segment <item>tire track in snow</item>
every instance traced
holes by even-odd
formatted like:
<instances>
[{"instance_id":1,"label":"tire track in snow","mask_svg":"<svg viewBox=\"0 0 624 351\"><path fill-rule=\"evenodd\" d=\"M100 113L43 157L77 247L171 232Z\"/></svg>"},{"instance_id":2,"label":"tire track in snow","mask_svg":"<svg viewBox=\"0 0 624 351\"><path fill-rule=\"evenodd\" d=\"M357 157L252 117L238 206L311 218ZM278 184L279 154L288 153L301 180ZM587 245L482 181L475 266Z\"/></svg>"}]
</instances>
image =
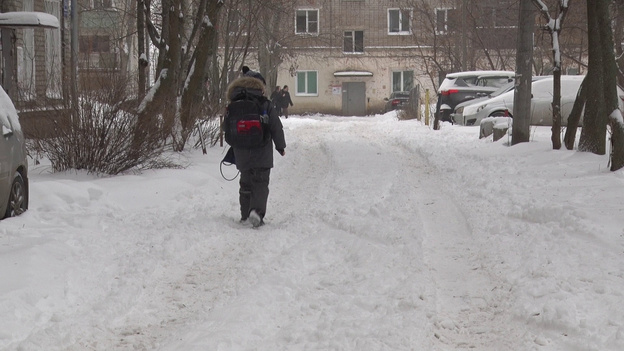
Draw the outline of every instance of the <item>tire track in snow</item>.
<instances>
[{"instance_id":1,"label":"tire track in snow","mask_svg":"<svg viewBox=\"0 0 624 351\"><path fill-rule=\"evenodd\" d=\"M423 247L426 265L430 272L432 308L431 321L434 327L434 336L437 341L433 350L477 350L484 351L517 350L525 349L527 344L525 326L513 320L509 312L512 287L494 273L486 265L487 247L482 247L480 238L475 238L471 226L467 221L463 208L457 206L453 196L448 194L443 182L434 167L427 165L427 172L431 175L419 177L420 216L422 219L425 232ZM419 157L419 162L426 163L423 157Z\"/></svg>"}]
</instances>

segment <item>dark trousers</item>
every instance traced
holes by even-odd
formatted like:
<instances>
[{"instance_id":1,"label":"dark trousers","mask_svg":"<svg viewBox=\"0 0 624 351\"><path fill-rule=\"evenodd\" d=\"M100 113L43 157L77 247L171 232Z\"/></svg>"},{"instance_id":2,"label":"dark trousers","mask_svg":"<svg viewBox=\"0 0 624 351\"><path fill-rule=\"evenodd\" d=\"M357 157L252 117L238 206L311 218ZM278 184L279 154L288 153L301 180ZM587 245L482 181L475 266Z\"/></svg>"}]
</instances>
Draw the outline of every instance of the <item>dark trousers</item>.
<instances>
[{"instance_id":1,"label":"dark trousers","mask_svg":"<svg viewBox=\"0 0 624 351\"><path fill-rule=\"evenodd\" d=\"M247 219L251 210L256 210L256 211L262 219L266 213L266 209L269 192L269 188L270 168L256 168L248 170L241 171L239 198L241 214L241 219Z\"/></svg>"},{"instance_id":2,"label":"dark trousers","mask_svg":"<svg viewBox=\"0 0 624 351\"><path fill-rule=\"evenodd\" d=\"M288 108L288 106L284 107L282 107L281 111L282 113L285 117L287 119L289 115Z\"/></svg>"}]
</instances>

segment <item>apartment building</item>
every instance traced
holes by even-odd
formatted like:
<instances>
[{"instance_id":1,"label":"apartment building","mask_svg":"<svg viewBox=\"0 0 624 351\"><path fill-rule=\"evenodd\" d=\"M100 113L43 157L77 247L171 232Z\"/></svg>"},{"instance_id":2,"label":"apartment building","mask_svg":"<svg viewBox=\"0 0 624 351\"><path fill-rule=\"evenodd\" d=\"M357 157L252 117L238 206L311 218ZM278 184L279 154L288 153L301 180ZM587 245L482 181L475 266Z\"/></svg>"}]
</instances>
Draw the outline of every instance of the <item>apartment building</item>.
<instances>
[{"instance_id":1,"label":"apartment building","mask_svg":"<svg viewBox=\"0 0 624 351\"><path fill-rule=\"evenodd\" d=\"M292 32L296 38L290 43L296 54L281 64L278 76L278 85L289 85L294 104L293 112L316 112L344 115L367 115L382 111L385 98L395 91L407 91L419 84L422 95L428 88L433 98L438 82L449 72L486 69L515 70L518 2L511 0L298 0L291 16L283 24L284 30ZM583 21L583 3L573 7L569 17L571 21L561 39L569 53L564 59L564 66L579 71L584 58L583 47L584 33L576 29ZM544 23L536 10L535 60L536 74L548 74L552 59L550 37L538 26Z\"/></svg>"},{"instance_id":2,"label":"apartment building","mask_svg":"<svg viewBox=\"0 0 624 351\"><path fill-rule=\"evenodd\" d=\"M297 38L293 41L296 54L293 58L282 63L278 75L278 86L288 85L294 102L293 112L317 112L330 114L362 116L382 111L387 97L394 91L409 91L417 84L427 87L431 86L429 76L424 73L413 53L430 49L415 35L416 25L416 10L404 1L341 0L327 1L299 1L292 15L292 25L286 25L284 30L291 30Z\"/></svg>"}]
</instances>

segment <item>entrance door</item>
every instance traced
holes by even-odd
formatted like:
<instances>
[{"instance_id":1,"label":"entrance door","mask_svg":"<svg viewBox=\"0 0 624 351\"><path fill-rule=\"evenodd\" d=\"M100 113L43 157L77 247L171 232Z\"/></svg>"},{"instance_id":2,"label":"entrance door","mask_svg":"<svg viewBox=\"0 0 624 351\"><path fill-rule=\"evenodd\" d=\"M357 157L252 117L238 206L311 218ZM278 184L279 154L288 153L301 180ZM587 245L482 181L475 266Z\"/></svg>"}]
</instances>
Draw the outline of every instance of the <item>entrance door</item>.
<instances>
[{"instance_id":1,"label":"entrance door","mask_svg":"<svg viewBox=\"0 0 624 351\"><path fill-rule=\"evenodd\" d=\"M364 82L343 82L342 85L342 111L343 115L348 116L366 116L366 87Z\"/></svg>"}]
</instances>

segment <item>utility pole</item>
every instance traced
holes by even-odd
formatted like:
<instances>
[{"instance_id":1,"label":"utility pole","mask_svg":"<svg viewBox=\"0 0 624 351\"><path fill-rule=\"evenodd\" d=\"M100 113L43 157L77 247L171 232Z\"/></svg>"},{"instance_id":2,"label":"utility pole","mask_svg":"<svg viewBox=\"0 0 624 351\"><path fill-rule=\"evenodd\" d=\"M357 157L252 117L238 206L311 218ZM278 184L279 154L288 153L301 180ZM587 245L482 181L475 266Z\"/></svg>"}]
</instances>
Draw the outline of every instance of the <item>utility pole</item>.
<instances>
[{"instance_id":1,"label":"utility pole","mask_svg":"<svg viewBox=\"0 0 624 351\"><path fill-rule=\"evenodd\" d=\"M512 145L529 141L530 133L531 96L532 74L533 36L535 21L535 8L531 0L520 0L519 8L517 44L516 65L516 78L515 83L516 87L514 95L514 113L512 135Z\"/></svg>"}]
</instances>

